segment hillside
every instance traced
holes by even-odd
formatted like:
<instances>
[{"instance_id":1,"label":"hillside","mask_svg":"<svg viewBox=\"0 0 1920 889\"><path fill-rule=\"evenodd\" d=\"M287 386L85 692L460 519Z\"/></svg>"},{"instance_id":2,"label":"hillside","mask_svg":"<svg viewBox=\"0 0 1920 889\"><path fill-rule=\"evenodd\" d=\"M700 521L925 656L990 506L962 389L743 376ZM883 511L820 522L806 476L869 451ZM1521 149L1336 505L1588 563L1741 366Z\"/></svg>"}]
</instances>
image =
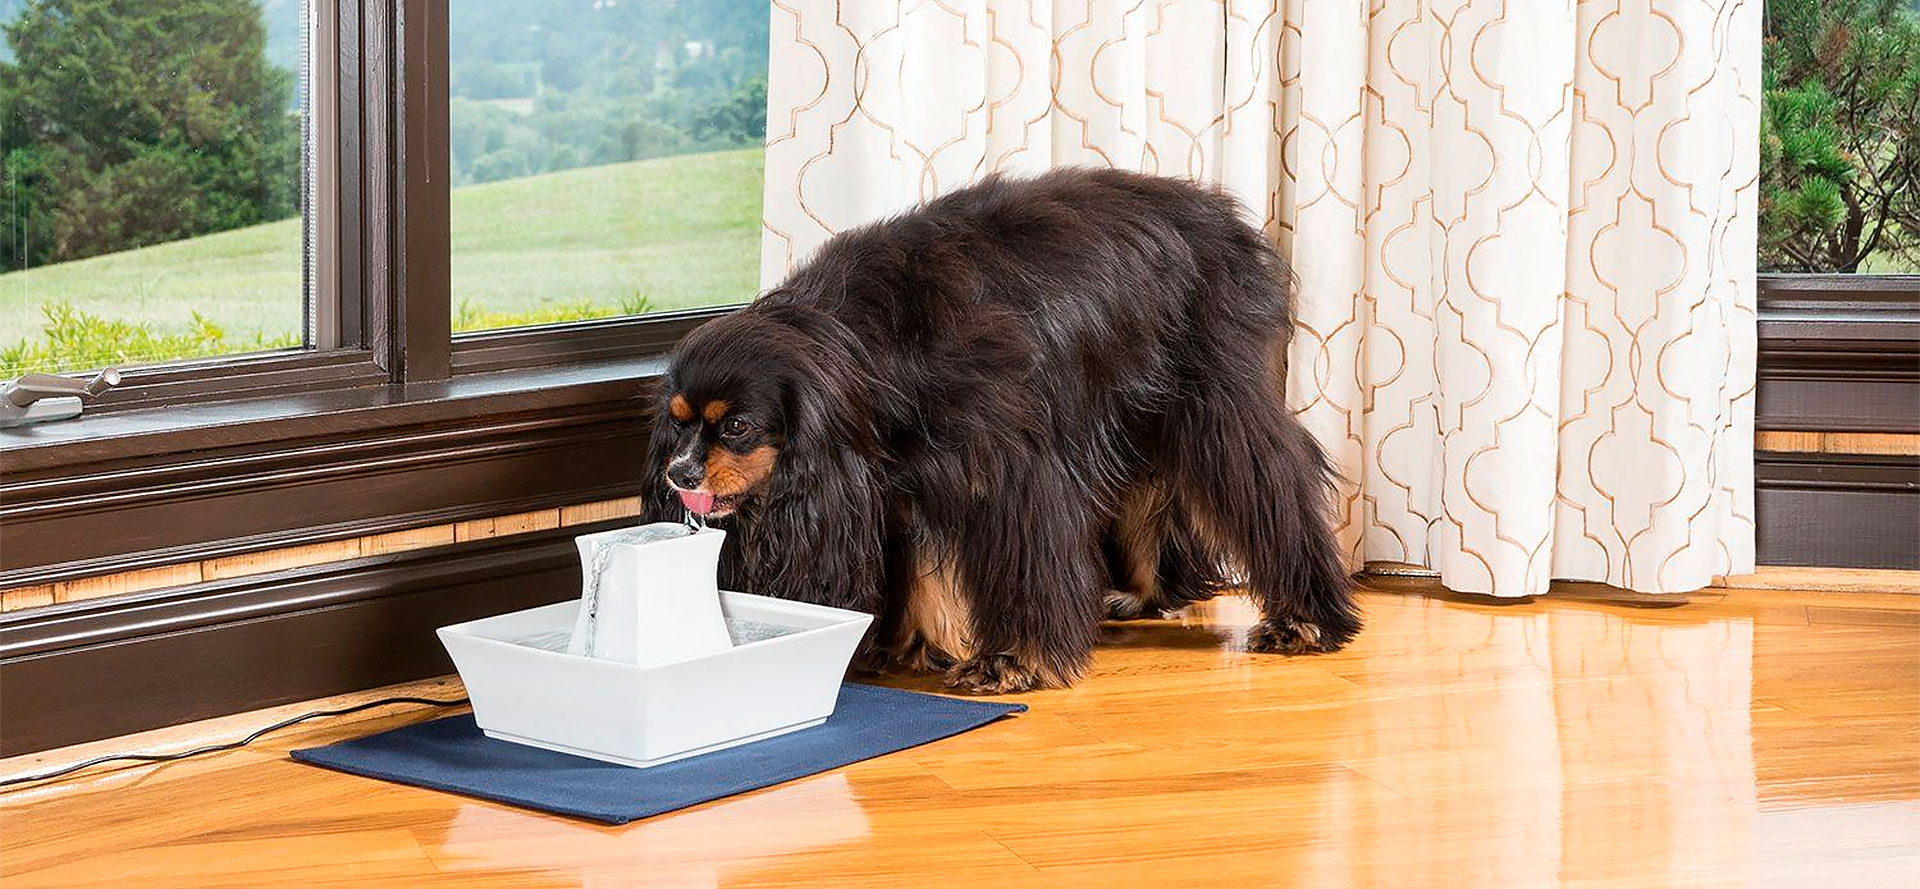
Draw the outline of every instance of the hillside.
<instances>
[{"instance_id":1,"label":"hillside","mask_svg":"<svg viewBox=\"0 0 1920 889\"><path fill-rule=\"evenodd\" d=\"M763 151L746 149L593 167L459 188L452 194L454 303L487 313L532 313L585 302L614 308L644 297L656 310L743 301L757 292ZM103 318L149 321L158 333L186 331L196 310L240 342L298 332L302 326L300 221L289 220L0 276L0 347L38 334L42 305L64 302Z\"/></svg>"}]
</instances>

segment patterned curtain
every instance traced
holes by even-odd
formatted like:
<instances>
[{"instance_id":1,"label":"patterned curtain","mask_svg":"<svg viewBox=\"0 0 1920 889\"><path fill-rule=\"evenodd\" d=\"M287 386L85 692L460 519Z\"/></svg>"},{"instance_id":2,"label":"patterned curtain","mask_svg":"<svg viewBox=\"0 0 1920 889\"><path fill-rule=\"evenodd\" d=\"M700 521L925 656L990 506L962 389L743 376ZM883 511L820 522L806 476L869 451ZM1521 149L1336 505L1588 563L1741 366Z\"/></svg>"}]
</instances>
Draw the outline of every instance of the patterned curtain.
<instances>
[{"instance_id":1,"label":"patterned curtain","mask_svg":"<svg viewBox=\"0 0 1920 889\"><path fill-rule=\"evenodd\" d=\"M1236 194L1295 266L1299 315L1286 393L1347 476L1337 515L1355 559L1428 566L1452 589L1513 597L1545 592L1550 578L1596 581L1646 592L1691 590L1753 566L1754 265L1760 40L1758 0L1054 0L931 0L900 2L773 0L763 269L770 285L830 235L996 173L1096 163L1214 182Z\"/></svg>"}]
</instances>

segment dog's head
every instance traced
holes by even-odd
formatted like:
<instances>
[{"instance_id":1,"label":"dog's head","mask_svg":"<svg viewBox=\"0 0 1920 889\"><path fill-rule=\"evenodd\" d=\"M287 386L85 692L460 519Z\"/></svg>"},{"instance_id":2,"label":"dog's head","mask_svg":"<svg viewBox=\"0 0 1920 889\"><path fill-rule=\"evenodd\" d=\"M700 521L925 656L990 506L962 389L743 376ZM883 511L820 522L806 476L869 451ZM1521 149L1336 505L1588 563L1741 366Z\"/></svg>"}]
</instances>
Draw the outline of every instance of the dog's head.
<instances>
[{"instance_id":1,"label":"dog's head","mask_svg":"<svg viewBox=\"0 0 1920 889\"><path fill-rule=\"evenodd\" d=\"M855 354L859 348L843 326L813 309L763 307L718 319L699 328L682 342L658 393L650 462L655 484L665 483L687 509L711 519L729 516L778 494L783 487L810 478L813 485L832 485L836 480L828 465L843 448L861 449L870 439Z\"/></svg>"}]
</instances>

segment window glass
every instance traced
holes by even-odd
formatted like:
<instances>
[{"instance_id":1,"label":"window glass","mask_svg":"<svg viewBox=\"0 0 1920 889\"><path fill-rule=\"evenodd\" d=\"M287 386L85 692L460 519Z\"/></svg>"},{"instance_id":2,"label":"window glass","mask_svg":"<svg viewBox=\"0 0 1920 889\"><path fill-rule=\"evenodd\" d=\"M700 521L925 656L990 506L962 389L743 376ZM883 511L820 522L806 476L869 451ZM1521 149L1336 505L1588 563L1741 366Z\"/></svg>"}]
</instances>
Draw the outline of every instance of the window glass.
<instances>
[{"instance_id":1,"label":"window glass","mask_svg":"<svg viewBox=\"0 0 1920 889\"><path fill-rule=\"evenodd\" d=\"M0 379L29 371L58 372L299 347L306 341L303 223L304 15L302 0L0 0L0 336Z\"/></svg>"},{"instance_id":2,"label":"window glass","mask_svg":"<svg viewBox=\"0 0 1920 889\"><path fill-rule=\"evenodd\" d=\"M1761 135L1759 266L1763 271L1864 273L1920 273L1920 0L1768 0L1765 9L1764 76L1765 99Z\"/></svg>"},{"instance_id":3,"label":"window glass","mask_svg":"<svg viewBox=\"0 0 1920 889\"><path fill-rule=\"evenodd\" d=\"M456 332L559 322L744 302L757 291L769 16L766 0L550 0L459 0L450 6L450 101L452 308Z\"/></svg>"}]
</instances>

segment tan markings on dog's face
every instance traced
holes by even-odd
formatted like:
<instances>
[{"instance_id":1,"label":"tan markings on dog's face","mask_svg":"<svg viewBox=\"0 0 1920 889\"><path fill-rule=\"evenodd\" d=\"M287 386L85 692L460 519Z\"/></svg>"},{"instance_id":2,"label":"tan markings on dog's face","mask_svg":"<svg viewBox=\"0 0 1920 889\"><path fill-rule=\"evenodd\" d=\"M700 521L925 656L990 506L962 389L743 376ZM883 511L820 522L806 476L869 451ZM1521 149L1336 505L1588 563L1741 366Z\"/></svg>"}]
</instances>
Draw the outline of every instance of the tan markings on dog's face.
<instances>
[{"instance_id":1,"label":"tan markings on dog's face","mask_svg":"<svg viewBox=\"0 0 1920 889\"><path fill-rule=\"evenodd\" d=\"M763 486L771 475L778 455L778 448L764 445L744 454L737 454L723 446L715 445L708 450L705 463L705 487L717 496L726 497L753 491Z\"/></svg>"},{"instance_id":2,"label":"tan markings on dog's face","mask_svg":"<svg viewBox=\"0 0 1920 889\"><path fill-rule=\"evenodd\" d=\"M726 414L730 406L726 400L714 399L706 403L702 410L703 417L709 423L718 423Z\"/></svg>"},{"instance_id":3,"label":"tan markings on dog's face","mask_svg":"<svg viewBox=\"0 0 1920 889\"><path fill-rule=\"evenodd\" d=\"M686 422L693 417L693 412L684 395L676 393L669 401L669 412L673 419L680 422Z\"/></svg>"}]
</instances>

